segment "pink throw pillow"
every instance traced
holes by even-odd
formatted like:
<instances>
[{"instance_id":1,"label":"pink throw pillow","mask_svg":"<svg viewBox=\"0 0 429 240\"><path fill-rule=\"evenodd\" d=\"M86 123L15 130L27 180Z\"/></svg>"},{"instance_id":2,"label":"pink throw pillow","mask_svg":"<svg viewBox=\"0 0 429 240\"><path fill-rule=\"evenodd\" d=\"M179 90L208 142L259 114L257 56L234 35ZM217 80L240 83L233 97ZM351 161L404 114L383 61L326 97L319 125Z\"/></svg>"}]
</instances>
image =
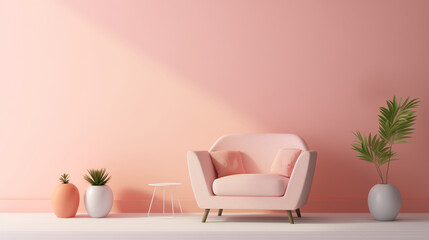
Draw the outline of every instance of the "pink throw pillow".
<instances>
[{"instance_id":1,"label":"pink throw pillow","mask_svg":"<svg viewBox=\"0 0 429 240\"><path fill-rule=\"evenodd\" d=\"M214 166L217 172L217 174L218 178L230 175L239 174L244 174L245 172L243 165L241 152L237 151L222 150L220 151L216 151L210 152L211 158Z\"/></svg>"},{"instance_id":2,"label":"pink throw pillow","mask_svg":"<svg viewBox=\"0 0 429 240\"><path fill-rule=\"evenodd\" d=\"M302 150L298 149L296 149L290 148L292 149L284 148L286 149L281 149L278 151L273 163L272 164L271 169L271 173L274 174L281 175L286 177L290 177L291 175L296 162Z\"/></svg>"}]
</instances>

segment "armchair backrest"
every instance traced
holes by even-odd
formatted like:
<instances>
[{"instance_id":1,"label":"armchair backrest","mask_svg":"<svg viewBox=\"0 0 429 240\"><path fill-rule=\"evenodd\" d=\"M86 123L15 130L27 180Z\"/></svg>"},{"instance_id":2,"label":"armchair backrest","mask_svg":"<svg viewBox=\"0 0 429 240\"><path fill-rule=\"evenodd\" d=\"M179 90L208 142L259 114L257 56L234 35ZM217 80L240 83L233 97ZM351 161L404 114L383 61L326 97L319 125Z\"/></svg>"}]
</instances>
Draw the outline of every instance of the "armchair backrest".
<instances>
[{"instance_id":1,"label":"armchair backrest","mask_svg":"<svg viewBox=\"0 0 429 240\"><path fill-rule=\"evenodd\" d=\"M295 148L304 150L308 150L307 144L305 142L301 137L293 134L272 134L236 134L226 135L218 139L210 149L209 151L229 150L240 151L243 155L243 164L247 173L266 173L270 172L271 165L279 149L286 148Z\"/></svg>"}]
</instances>

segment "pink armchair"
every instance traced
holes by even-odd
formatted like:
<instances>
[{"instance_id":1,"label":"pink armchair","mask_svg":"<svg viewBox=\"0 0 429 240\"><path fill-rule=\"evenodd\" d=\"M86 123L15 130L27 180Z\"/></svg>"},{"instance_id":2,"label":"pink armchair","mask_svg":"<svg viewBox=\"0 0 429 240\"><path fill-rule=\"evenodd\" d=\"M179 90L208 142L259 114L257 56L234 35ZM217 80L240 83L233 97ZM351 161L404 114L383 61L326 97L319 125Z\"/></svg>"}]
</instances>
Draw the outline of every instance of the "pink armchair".
<instances>
[{"instance_id":1,"label":"pink armchair","mask_svg":"<svg viewBox=\"0 0 429 240\"><path fill-rule=\"evenodd\" d=\"M210 209L219 209L218 216L222 215L223 209L254 209L277 210L286 210L290 223L293 224L292 210L296 210L297 216L301 217L299 209L307 203L311 187L314 172L316 164L317 152L308 150L306 143L299 136L291 134L234 134L220 137L208 151L189 151L187 156L191 183L198 206L205 210L202 222L206 221ZM243 163L246 173L218 178L210 156L209 151L229 150L240 151L243 157ZM284 148L295 148L302 149L291 174L290 178L277 175L269 174L272 163L278 150ZM237 196L233 194L234 188L238 190ZM214 194L223 190L223 194ZM233 187L228 187L229 183Z\"/></svg>"}]
</instances>

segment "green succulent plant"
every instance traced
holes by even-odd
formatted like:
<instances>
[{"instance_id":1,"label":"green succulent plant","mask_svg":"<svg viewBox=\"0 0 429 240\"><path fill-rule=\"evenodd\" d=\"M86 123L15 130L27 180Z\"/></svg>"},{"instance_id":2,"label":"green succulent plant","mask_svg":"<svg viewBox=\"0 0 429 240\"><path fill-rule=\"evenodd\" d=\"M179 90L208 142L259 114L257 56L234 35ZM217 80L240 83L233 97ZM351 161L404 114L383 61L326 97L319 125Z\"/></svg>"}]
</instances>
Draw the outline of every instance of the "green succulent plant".
<instances>
[{"instance_id":1,"label":"green succulent plant","mask_svg":"<svg viewBox=\"0 0 429 240\"><path fill-rule=\"evenodd\" d=\"M106 173L106 169L102 168L104 169L91 169L87 170L88 172L88 174L84 175L84 179L90 183L92 185L97 185L95 186L104 185L111 179L111 176L109 176L109 173Z\"/></svg>"},{"instance_id":2,"label":"green succulent plant","mask_svg":"<svg viewBox=\"0 0 429 240\"><path fill-rule=\"evenodd\" d=\"M390 162L398 159L394 158L396 154L392 149L394 144L406 143L406 139L410 138L414 130L412 127L415 123L416 117L414 109L418 106L420 100L416 98L411 100L408 96L405 101L399 100L394 95L393 100L386 100L387 107L380 107L380 113L378 116L379 127L378 134L371 135L371 132L367 135L358 131L353 134L356 136L357 141L352 145L352 149L359 153L358 158L365 161L370 162L374 164L382 183L388 183L388 177L390 165ZM385 178L380 167L387 163Z\"/></svg>"},{"instance_id":3,"label":"green succulent plant","mask_svg":"<svg viewBox=\"0 0 429 240\"><path fill-rule=\"evenodd\" d=\"M65 173L61 175L59 179L62 184L68 184L69 182L69 174Z\"/></svg>"}]
</instances>

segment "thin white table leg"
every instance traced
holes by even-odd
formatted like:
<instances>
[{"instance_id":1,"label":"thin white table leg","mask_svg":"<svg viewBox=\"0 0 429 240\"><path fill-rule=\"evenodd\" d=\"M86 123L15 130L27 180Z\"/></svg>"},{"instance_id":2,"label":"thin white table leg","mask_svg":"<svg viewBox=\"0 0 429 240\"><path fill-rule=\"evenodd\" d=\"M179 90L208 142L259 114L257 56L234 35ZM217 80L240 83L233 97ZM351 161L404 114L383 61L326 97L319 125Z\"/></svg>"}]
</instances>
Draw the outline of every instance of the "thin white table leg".
<instances>
[{"instance_id":1,"label":"thin white table leg","mask_svg":"<svg viewBox=\"0 0 429 240\"><path fill-rule=\"evenodd\" d=\"M182 215L183 215L182 206L181 208L180 198L178 193L177 186L174 186L175 190L176 190L176 194L177 196L180 209Z\"/></svg>"},{"instance_id":2,"label":"thin white table leg","mask_svg":"<svg viewBox=\"0 0 429 240\"><path fill-rule=\"evenodd\" d=\"M153 201L155 193L156 193L156 186L155 186L153 194L150 205L148 212L148 216L149 216Z\"/></svg>"},{"instance_id":3,"label":"thin white table leg","mask_svg":"<svg viewBox=\"0 0 429 240\"><path fill-rule=\"evenodd\" d=\"M165 215L165 186L163 186L163 215Z\"/></svg>"},{"instance_id":4,"label":"thin white table leg","mask_svg":"<svg viewBox=\"0 0 429 240\"><path fill-rule=\"evenodd\" d=\"M174 204L173 191L173 187L172 185L170 189L171 191L171 198L172 210L172 214L174 217Z\"/></svg>"}]
</instances>

